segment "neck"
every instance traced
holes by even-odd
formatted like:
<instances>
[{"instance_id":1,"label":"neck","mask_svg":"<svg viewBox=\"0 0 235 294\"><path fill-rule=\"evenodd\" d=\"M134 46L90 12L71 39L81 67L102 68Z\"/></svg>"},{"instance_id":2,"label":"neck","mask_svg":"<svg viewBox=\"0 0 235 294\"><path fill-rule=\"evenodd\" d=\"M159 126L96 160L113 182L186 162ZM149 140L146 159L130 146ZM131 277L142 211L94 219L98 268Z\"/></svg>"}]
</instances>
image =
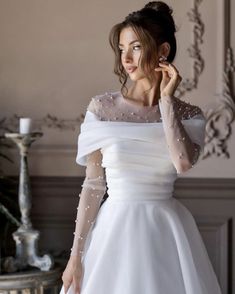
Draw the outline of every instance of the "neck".
<instances>
[{"instance_id":1,"label":"neck","mask_svg":"<svg viewBox=\"0 0 235 294\"><path fill-rule=\"evenodd\" d=\"M154 84L152 88L148 80L141 80L136 82L132 85L130 87L128 90L128 94L127 95L129 99L133 100L137 103L146 106L152 106L157 104L159 99L160 99L160 83L158 80L154 81Z\"/></svg>"}]
</instances>

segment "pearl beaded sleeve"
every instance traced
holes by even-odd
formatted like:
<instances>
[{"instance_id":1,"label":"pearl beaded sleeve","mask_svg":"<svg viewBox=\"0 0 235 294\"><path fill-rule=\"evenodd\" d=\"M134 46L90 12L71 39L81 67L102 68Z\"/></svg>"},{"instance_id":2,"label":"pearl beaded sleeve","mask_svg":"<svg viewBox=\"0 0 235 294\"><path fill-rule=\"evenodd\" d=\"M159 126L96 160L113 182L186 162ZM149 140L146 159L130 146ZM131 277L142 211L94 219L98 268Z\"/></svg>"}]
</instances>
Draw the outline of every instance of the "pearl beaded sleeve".
<instances>
[{"instance_id":1,"label":"pearl beaded sleeve","mask_svg":"<svg viewBox=\"0 0 235 294\"><path fill-rule=\"evenodd\" d=\"M189 169L194 166L198 159L202 148L200 145L192 141L190 137L186 131L183 125L181 120L185 118L185 113L187 119L191 117L199 117L203 119L202 113L199 107L196 106L192 107L187 106L181 112L181 107L179 107L179 102L178 98L173 97L169 96L164 96L159 101L159 105L161 113L162 121L167 143L172 161L176 169L178 174L183 172Z\"/></svg>"},{"instance_id":2,"label":"pearl beaded sleeve","mask_svg":"<svg viewBox=\"0 0 235 294\"><path fill-rule=\"evenodd\" d=\"M88 234L95 221L96 217L98 213L101 202L106 191L106 185L104 169L101 165L102 159L102 155L100 150L96 150L87 156L86 176L82 185L82 190L79 196L80 196L79 204L77 210L77 216L75 222L76 223L74 235L73 245L71 249L71 255L82 256L85 242Z\"/></svg>"}]
</instances>

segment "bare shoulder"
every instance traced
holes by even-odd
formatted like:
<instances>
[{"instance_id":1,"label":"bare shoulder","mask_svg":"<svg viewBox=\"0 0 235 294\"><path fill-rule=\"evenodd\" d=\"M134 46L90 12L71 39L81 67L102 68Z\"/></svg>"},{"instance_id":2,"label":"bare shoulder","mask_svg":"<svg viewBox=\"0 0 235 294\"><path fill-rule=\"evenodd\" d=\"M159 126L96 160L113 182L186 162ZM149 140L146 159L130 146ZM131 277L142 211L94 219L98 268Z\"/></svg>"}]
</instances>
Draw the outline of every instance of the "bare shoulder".
<instances>
[{"instance_id":1,"label":"bare shoulder","mask_svg":"<svg viewBox=\"0 0 235 294\"><path fill-rule=\"evenodd\" d=\"M197 116L204 118L204 115L202 110L199 106L191 104L188 102L182 100L176 97L174 97L175 99L175 108L178 114L181 119L181 120L185 120L190 119L194 117L199 117Z\"/></svg>"}]
</instances>

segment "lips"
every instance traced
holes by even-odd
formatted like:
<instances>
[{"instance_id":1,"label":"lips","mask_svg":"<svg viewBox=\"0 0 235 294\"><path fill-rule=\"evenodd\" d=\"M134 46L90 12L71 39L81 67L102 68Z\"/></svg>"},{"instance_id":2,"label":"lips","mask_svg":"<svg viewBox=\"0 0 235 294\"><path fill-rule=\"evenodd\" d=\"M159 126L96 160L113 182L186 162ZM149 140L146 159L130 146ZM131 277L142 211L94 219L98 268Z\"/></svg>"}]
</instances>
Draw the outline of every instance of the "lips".
<instances>
[{"instance_id":1,"label":"lips","mask_svg":"<svg viewBox=\"0 0 235 294\"><path fill-rule=\"evenodd\" d=\"M129 73L133 73L137 68L136 66L128 66L130 67L126 67L126 71Z\"/></svg>"}]
</instances>

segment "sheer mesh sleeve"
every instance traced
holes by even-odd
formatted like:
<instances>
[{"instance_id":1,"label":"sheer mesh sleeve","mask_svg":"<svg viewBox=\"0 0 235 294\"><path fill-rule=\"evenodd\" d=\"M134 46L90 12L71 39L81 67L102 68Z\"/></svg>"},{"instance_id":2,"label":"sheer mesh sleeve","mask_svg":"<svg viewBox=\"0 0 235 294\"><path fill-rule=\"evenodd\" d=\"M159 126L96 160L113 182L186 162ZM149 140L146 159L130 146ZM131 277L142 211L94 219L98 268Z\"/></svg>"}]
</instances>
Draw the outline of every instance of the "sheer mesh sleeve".
<instances>
[{"instance_id":1,"label":"sheer mesh sleeve","mask_svg":"<svg viewBox=\"0 0 235 294\"><path fill-rule=\"evenodd\" d=\"M196 106L192 106L184 102L182 102L177 98L168 96L164 96L159 101L159 105L161 113L163 126L166 138L167 143L172 161L177 171L177 173L181 173L189 169L194 166L198 159L203 147L204 140L203 129L199 129L200 134L199 134L197 142L192 138L186 130L182 120L188 120L191 124L194 119L199 119L199 123L204 123L205 122L203 114L200 108ZM195 132L194 137L198 136ZM194 130L197 132L197 129Z\"/></svg>"},{"instance_id":2,"label":"sheer mesh sleeve","mask_svg":"<svg viewBox=\"0 0 235 294\"><path fill-rule=\"evenodd\" d=\"M75 222L76 223L74 235L73 245L71 249L71 255L78 255L82 256L85 242L88 234L95 221L97 215L100 207L101 202L106 191L106 184L104 168L101 165L102 159L102 155L99 149L87 155L86 171L86 175L84 181L82 185L82 190L79 196L80 196L79 204L77 210L77 216Z\"/></svg>"}]
</instances>

